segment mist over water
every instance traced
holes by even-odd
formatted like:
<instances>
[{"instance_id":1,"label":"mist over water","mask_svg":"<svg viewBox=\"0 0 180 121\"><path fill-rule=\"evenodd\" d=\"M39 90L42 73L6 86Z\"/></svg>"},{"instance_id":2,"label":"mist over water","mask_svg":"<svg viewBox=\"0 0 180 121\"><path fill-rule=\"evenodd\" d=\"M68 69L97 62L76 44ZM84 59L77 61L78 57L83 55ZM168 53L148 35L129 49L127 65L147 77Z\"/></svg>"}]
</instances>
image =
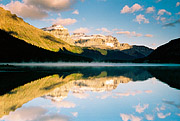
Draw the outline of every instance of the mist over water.
<instances>
[{"instance_id":1,"label":"mist over water","mask_svg":"<svg viewBox=\"0 0 180 121\"><path fill-rule=\"evenodd\" d=\"M118 63L9 63L12 67L6 67L0 68L0 101L0 106L2 107L0 110L0 120L7 121L33 120L37 121L41 120L45 121L50 119L57 120L93 121L107 121L111 120L115 121L138 120L136 121L145 120L171 120L176 121L180 120L180 68L177 64L140 64Z\"/></svg>"},{"instance_id":2,"label":"mist over water","mask_svg":"<svg viewBox=\"0 0 180 121\"><path fill-rule=\"evenodd\" d=\"M54 63L51 62L47 63L1 63L2 65L6 65L6 64L10 65L19 66L43 66L58 67L116 67L129 66L127 67L132 66L180 66L180 64L160 64L156 63L154 64L146 63L148 64L144 63L114 63L98 62L94 62L90 63L84 62L85 63L79 62L60 62Z\"/></svg>"}]
</instances>

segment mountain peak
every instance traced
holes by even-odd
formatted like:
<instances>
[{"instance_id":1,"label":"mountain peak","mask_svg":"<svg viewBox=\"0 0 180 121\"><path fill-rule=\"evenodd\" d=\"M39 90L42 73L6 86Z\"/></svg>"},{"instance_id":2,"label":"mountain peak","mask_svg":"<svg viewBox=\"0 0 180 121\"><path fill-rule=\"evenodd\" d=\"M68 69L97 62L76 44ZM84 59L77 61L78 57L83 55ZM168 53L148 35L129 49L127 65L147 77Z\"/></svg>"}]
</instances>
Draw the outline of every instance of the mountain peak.
<instances>
[{"instance_id":1,"label":"mountain peak","mask_svg":"<svg viewBox=\"0 0 180 121\"><path fill-rule=\"evenodd\" d=\"M50 27L46 27L41 29L45 31L58 30L67 30L67 28L65 28L61 25L57 24L55 24Z\"/></svg>"}]
</instances>

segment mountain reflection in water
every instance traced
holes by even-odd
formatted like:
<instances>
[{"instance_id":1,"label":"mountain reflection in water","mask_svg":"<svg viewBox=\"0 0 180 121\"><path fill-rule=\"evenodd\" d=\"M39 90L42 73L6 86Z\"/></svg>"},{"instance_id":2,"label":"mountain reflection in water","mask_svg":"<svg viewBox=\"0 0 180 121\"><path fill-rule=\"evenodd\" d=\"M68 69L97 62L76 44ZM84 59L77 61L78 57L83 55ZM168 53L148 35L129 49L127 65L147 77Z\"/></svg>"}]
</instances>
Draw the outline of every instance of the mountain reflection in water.
<instances>
[{"instance_id":1,"label":"mountain reflection in water","mask_svg":"<svg viewBox=\"0 0 180 121\"><path fill-rule=\"evenodd\" d=\"M88 121L113 120L158 120L162 119L167 120L180 120L180 67L29 67L18 67L6 68L0 69L4 72L0 72L1 93L0 100L0 114L1 120L18 120L47 120L51 119L58 120L84 120Z\"/></svg>"}]
</instances>

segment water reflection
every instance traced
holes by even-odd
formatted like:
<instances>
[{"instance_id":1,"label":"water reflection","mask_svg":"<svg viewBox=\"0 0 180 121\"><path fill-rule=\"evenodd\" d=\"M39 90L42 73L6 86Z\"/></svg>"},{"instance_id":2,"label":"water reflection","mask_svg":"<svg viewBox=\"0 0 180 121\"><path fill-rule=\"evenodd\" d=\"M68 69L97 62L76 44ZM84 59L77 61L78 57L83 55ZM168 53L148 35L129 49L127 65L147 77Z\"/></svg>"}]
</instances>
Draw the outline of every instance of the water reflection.
<instances>
[{"instance_id":1,"label":"water reflection","mask_svg":"<svg viewBox=\"0 0 180 121\"><path fill-rule=\"evenodd\" d=\"M13 83L18 81L19 82L14 84L18 87L9 86L10 91L4 90L0 98L0 114L1 120L13 121L30 120L44 121L49 120L67 120L90 121L121 120L126 121L131 120L135 121L146 120L180 120L180 93L179 88L180 74L179 76L180 69L177 67L97 67L74 67L76 68L68 67L17 67L12 70L16 70L17 78L12 79L13 72L5 72L1 73L1 79L2 84L8 84L8 80ZM170 86L174 87L176 88L171 88Z\"/></svg>"}]
</instances>

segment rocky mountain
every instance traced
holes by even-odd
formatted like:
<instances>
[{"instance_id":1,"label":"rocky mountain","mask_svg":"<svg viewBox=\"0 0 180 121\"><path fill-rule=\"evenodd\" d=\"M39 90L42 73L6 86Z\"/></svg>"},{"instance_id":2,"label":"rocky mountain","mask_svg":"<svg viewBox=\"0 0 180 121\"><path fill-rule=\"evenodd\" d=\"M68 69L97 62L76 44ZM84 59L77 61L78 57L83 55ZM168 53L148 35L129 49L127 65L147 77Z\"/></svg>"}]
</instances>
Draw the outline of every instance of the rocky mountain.
<instances>
[{"instance_id":1,"label":"rocky mountain","mask_svg":"<svg viewBox=\"0 0 180 121\"><path fill-rule=\"evenodd\" d=\"M67 28L62 27L64 26L58 25L53 25L50 27L43 28L41 29L49 33L62 40L72 45L74 45L71 38Z\"/></svg>"},{"instance_id":2,"label":"rocky mountain","mask_svg":"<svg viewBox=\"0 0 180 121\"><path fill-rule=\"evenodd\" d=\"M110 36L111 35L107 36L98 34L100 35L86 35L83 33L73 33L75 34L71 35L72 40L75 45L77 46L86 47L94 47L104 49L120 49L118 50L129 49L130 47L130 45L126 44L120 44L116 37Z\"/></svg>"},{"instance_id":3,"label":"rocky mountain","mask_svg":"<svg viewBox=\"0 0 180 121\"><path fill-rule=\"evenodd\" d=\"M86 48L95 48L109 50L119 50L126 54L127 54L136 58L142 58L150 54L153 50L153 49L143 46L130 45L126 43L120 43L117 39L117 38L110 35L107 36L99 34L95 35L87 35L84 33L72 33L74 34L70 36L67 28L62 27L64 26L58 25L53 25L50 27L43 28L41 29L63 40L72 45L81 47Z\"/></svg>"},{"instance_id":4,"label":"rocky mountain","mask_svg":"<svg viewBox=\"0 0 180 121\"><path fill-rule=\"evenodd\" d=\"M137 60L137 61L144 62L162 63L180 63L180 38L179 38L172 40L169 42L161 46L154 50L154 52L153 52L148 56L145 58L141 60Z\"/></svg>"}]
</instances>

